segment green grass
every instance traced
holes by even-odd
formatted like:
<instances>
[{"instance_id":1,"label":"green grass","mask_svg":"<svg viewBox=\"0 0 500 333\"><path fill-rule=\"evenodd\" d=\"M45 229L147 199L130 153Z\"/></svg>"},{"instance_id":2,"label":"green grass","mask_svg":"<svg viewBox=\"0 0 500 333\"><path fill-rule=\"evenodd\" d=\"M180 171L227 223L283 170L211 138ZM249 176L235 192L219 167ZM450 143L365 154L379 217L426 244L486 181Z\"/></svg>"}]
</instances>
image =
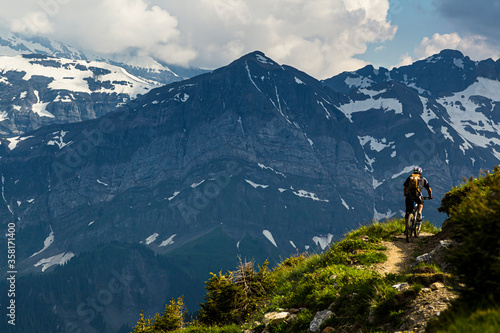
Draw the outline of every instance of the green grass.
<instances>
[{"instance_id":1,"label":"green grass","mask_svg":"<svg viewBox=\"0 0 500 333\"><path fill-rule=\"evenodd\" d=\"M242 327L235 324L221 327L214 327L200 326L195 324L187 327L183 329L172 331L174 333L241 333L242 331Z\"/></svg>"},{"instance_id":2,"label":"green grass","mask_svg":"<svg viewBox=\"0 0 500 333\"><path fill-rule=\"evenodd\" d=\"M437 265L421 264L405 274L388 274L383 276L370 268L375 263L381 263L387 260L382 242L393 240L396 235L401 235L405 228L404 218L394 219L363 226L345 235L344 239L331 245L325 253L319 254L304 253L291 256L274 269L254 277L265 289L264 297L253 300L258 304L257 310L248 315L245 323L241 322L221 327L202 326L199 321L178 332L195 333L231 333L251 329L255 332L283 333L306 332L316 312L329 308L335 315L323 325L333 327L340 332L373 332L396 331L401 326L407 307L424 288L434 282L457 281L464 278L469 290L480 290L475 293L467 291L453 302L451 307L441 313L439 317L429 322L426 332L437 333L500 332L500 306L498 302L498 277L499 267L497 234L500 229L496 212L500 210L500 169L496 167L493 173L486 173L484 178L471 179L464 185L453 189L445 195L440 210L452 215L449 223L464 225L461 236L465 241L474 236L470 243L471 248L456 258L463 263L467 257L470 261L460 275L445 274ZM295 320L265 327L262 323L264 313L272 311L283 311L283 309L298 309ZM421 232L437 234L440 230L426 220L422 226ZM399 292L392 286L399 282L409 282L410 288ZM476 280L482 283L489 282L488 289L484 291L474 284ZM492 258L484 265L479 259L486 253L491 253ZM415 255L424 248L425 241L421 240ZM489 252L485 251L487 245L496 246ZM217 302L215 309L221 308ZM213 288L216 295L219 289ZM464 213L464 219L458 218Z\"/></svg>"},{"instance_id":3,"label":"green grass","mask_svg":"<svg viewBox=\"0 0 500 333\"><path fill-rule=\"evenodd\" d=\"M428 326L428 332L437 333L495 333L500 332L500 305L482 304L475 304L472 302L467 303L462 300L458 300L453 307L445 311L441 316L439 321L431 321Z\"/></svg>"}]
</instances>

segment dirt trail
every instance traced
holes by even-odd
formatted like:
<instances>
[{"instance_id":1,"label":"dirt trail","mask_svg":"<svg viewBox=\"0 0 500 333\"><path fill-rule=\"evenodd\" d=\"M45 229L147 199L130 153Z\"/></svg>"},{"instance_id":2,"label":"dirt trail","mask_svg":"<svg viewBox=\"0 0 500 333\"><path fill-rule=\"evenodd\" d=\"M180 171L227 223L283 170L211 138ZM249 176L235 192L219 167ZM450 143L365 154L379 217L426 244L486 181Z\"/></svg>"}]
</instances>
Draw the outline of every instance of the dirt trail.
<instances>
[{"instance_id":1,"label":"dirt trail","mask_svg":"<svg viewBox=\"0 0 500 333\"><path fill-rule=\"evenodd\" d=\"M397 235L393 241L385 241L382 243L387 249L385 253L388 259L386 262L374 265L374 269L378 272L384 275L391 273L401 273L408 269L415 259L413 255L417 248L418 244L422 240L434 236L429 233L422 232L417 239L411 237L410 243L407 242L404 234Z\"/></svg>"},{"instance_id":2,"label":"dirt trail","mask_svg":"<svg viewBox=\"0 0 500 333\"><path fill-rule=\"evenodd\" d=\"M429 319L440 315L441 312L447 308L452 300L458 297L456 292L440 284L422 290L417 296L405 309L406 314L402 320L404 324L394 332L405 332L424 333ZM384 241L383 244L387 249L385 253L388 259L386 262L374 265L373 268L381 274L385 275L389 273L402 273L408 270L415 260L414 255L415 251L426 253L432 250L436 243L432 241L435 238L433 234L422 232L417 239L412 238L410 243L406 242L405 234L396 235L392 241Z\"/></svg>"}]
</instances>

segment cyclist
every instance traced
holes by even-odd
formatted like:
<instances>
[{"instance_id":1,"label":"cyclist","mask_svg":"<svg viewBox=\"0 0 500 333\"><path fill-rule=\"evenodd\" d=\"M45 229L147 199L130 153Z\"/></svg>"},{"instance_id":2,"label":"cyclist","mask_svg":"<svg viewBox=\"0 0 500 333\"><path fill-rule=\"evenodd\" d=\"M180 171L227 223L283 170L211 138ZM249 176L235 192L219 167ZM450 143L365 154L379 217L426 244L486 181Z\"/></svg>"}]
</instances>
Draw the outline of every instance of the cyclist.
<instances>
[{"instance_id":1,"label":"cyclist","mask_svg":"<svg viewBox=\"0 0 500 333\"><path fill-rule=\"evenodd\" d=\"M406 210L405 219L407 229L408 227L408 220L409 214L413 211L414 203L417 203L417 216L416 218L417 222L421 222L422 218L423 202L422 190L424 187L427 191L429 199L432 199L432 191L426 178L421 176L422 172L422 168L418 167L414 167L413 173L408 177L404 183L404 190Z\"/></svg>"}]
</instances>

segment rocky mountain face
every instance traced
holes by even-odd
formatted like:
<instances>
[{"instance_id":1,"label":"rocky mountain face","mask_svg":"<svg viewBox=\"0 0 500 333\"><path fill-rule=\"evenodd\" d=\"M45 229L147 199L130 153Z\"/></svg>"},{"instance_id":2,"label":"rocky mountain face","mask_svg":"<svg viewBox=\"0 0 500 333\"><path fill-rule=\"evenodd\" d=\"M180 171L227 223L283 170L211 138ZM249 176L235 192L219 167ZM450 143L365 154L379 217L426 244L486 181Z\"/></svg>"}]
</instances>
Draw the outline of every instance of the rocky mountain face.
<instances>
[{"instance_id":1,"label":"rocky mountain face","mask_svg":"<svg viewBox=\"0 0 500 333\"><path fill-rule=\"evenodd\" d=\"M478 174L480 170L489 170L498 163L500 156L499 135L500 89L500 61L487 60L476 62L457 51L445 50L440 53L411 65L389 71L383 68L377 70L369 66L354 72L345 73L324 81L325 85L345 93L348 99L337 106L356 128L357 135L366 155L365 162L373 177L373 188L376 194L375 215L381 217L390 217L396 214L401 184L413 165L421 165L437 198L462 179ZM436 222L440 219L428 209L424 212Z\"/></svg>"},{"instance_id":2,"label":"rocky mountain face","mask_svg":"<svg viewBox=\"0 0 500 333\"><path fill-rule=\"evenodd\" d=\"M144 80L130 74L120 67L110 65L106 63L67 59L35 54L30 55L8 56L0 56L0 137L16 137L45 125L56 123L64 123L81 122L86 120L98 118L155 87L158 83Z\"/></svg>"},{"instance_id":3,"label":"rocky mountain face","mask_svg":"<svg viewBox=\"0 0 500 333\"><path fill-rule=\"evenodd\" d=\"M142 309L159 312L170 298L184 294L192 311L201 299L208 272L234 268L238 255L262 261L269 257L272 263L296 251L320 251L344 233L360 224L401 214L404 208L403 183L415 164L422 166L437 199L427 203L423 215L438 225L444 219L435 211L443 194L463 179L499 163L498 104L500 100L497 61L474 62L455 51L444 51L437 55L409 66L390 71L368 67L321 82L293 68L280 65L259 52L249 54L227 66L206 74L158 88L96 119L78 123L49 125L17 137L0 140L0 164L1 184L0 217L5 230L9 222L15 224L17 242L16 269L21 273L34 273L36 277L26 278L25 285L47 280L66 281L70 287L43 300L44 306L51 305L54 322L63 327L85 327L86 332L98 332L103 324L111 333L137 319L119 317L121 302L102 302L91 321L78 306L87 298L105 291L111 276L110 263L90 254L115 252L123 256L127 251L116 251L133 245L156 253L164 262L144 265L148 252L137 252L122 266L125 274L139 283L123 291L129 310L139 313ZM94 267L86 293L71 294L84 282L68 277L78 273L81 262L93 261ZM144 275L149 270L160 273L164 282L158 285ZM0 267L7 271L7 258L0 258ZM158 290L162 290L166 299L157 299Z\"/></svg>"}]
</instances>

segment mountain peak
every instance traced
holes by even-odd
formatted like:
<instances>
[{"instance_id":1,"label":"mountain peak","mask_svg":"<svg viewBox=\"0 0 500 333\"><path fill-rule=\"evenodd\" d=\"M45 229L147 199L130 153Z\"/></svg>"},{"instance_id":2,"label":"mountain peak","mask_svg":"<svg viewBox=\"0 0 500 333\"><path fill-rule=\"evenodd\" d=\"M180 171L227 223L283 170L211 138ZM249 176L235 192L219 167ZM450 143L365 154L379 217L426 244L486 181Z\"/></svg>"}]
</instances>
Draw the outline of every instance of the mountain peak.
<instances>
[{"instance_id":1,"label":"mountain peak","mask_svg":"<svg viewBox=\"0 0 500 333\"><path fill-rule=\"evenodd\" d=\"M457 50L449 49L443 49L439 54L439 56L446 57L463 59L464 58L464 54L461 52Z\"/></svg>"},{"instance_id":2,"label":"mountain peak","mask_svg":"<svg viewBox=\"0 0 500 333\"><path fill-rule=\"evenodd\" d=\"M280 66L280 65L270 58L266 56L263 52L259 51L254 51L243 56L237 60L233 62L233 64L238 63L244 62L251 63L255 63L263 67L272 66L270 67Z\"/></svg>"}]
</instances>

